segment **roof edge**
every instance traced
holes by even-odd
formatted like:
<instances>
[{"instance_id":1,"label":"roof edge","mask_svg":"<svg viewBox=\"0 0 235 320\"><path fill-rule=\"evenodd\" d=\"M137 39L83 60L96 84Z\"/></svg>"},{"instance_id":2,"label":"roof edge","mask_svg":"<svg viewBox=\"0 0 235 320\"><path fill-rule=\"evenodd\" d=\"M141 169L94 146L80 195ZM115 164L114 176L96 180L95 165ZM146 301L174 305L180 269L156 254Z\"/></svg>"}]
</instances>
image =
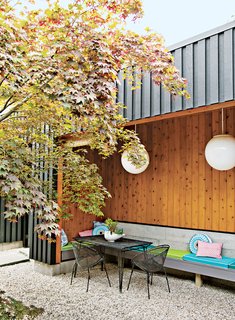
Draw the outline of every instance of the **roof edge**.
<instances>
[{"instance_id":1,"label":"roof edge","mask_svg":"<svg viewBox=\"0 0 235 320\"><path fill-rule=\"evenodd\" d=\"M232 21L227 23L220 26L194 36L179 42L168 47L169 51L172 51L190 44L204 39L208 37L210 37L221 32L223 32L232 28L235 27L235 20Z\"/></svg>"}]
</instances>

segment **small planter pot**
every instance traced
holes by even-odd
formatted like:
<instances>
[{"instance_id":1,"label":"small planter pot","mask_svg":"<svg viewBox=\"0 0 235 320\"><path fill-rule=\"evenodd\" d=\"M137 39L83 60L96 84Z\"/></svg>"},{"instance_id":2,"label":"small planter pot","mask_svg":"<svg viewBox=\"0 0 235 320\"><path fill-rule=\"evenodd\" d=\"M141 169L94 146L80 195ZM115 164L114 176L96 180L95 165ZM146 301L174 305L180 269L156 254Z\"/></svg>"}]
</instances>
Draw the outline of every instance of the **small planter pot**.
<instances>
[{"instance_id":1,"label":"small planter pot","mask_svg":"<svg viewBox=\"0 0 235 320\"><path fill-rule=\"evenodd\" d=\"M104 232L104 237L107 241L111 242L115 242L114 241L119 239L123 237L124 236L126 235L124 234L117 234L113 232L107 231Z\"/></svg>"}]
</instances>

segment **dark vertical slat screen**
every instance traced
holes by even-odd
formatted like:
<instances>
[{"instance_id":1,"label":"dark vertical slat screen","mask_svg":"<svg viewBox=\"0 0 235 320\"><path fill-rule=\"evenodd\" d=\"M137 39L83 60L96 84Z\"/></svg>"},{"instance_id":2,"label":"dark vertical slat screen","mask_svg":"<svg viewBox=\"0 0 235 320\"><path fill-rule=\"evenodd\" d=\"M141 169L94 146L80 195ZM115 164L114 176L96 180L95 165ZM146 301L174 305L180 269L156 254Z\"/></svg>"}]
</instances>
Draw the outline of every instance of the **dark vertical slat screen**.
<instances>
[{"instance_id":1,"label":"dark vertical slat screen","mask_svg":"<svg viewBox=\"0 0 235 320\"><path fill-rule=\"evenodd\" d=\"M5 204L4 199L0 198L0 243L8 243L18 241L23 241L24 239L24 235L22 231L23 223L24 225L24 220L27 220L27 217L23 217L18 220L19 221L13 223L6 220L3 213L5 210Z\"/></svg>"},{"instance_id":2,"label":"dark vertical slat screen","mask_svg":"<svg viewBox=\"0 0 235 320\"><path fill-rule=\"evenodd\" d=\"M32 212L30 215L29 213L29 217L28 232L28 245L30 249L30 253L29 255L30 259L33 259L33 252L32 247L33 249L34 233L33 223L34 217Z\"/></svg>"},{"instance_id":3,"label":"dark vertical slat screen","mask_svg":"<svg viewBox=\"0 0 235 320\"><path fill-rule=\"evenodd\" d=\"M3 243L5 239L5 222L4 215L2 213L4 210L4 201L1 197L0 200L0 213L1 211L0 218L0 243Z\"/></svg>"},{"instance_id":4,"label":"dark vertical slat screen","mask_svg":"<svg viewBox=\"0 0 235 320\"><path fill-rule=\"evenodd\" d=\"M12 228L12 223L6 220L5 221L5 242L11 242L11 237L12 239L11 234L12 229L11 226Z\"/></svg>"},{"instance_id":5,"label":"dark vertical slat screen","mask_svg":"<svg viewBox=\"0 0 235 320\"><path fill-rule=\"evenodd\" d=\"M37 219L36 211L29 216L29 236L30 258L32 259L49 264L54 264L56 259L56 244L53 245L54 250L51 250L51 244L47 240L43 240L39 239L37 234L34 230L35 226L41 221ZM45 182L49 182L49 189L42 190L47 193L49 197L52 193L53 185L55 188L56 184L54 182L54 174L52 166L46 170L44 160L45 159L41 158L38 164L40 167L40 174L39 178ZM50 135L50 128L47 126L41 129L44 134ZM34 146L34 150L36 153L39 146ZM45 152L47 153L51 151L46 149Z\"/></svg>"},{"instance_id":6,"label":"dark vertical slat screen","mask_svg":"<svg viewBox=\"0 0 235 320\"><path fill-rule=\"evenodd\" d=\"M19 241L23 240L22 227L22 223L26 222L24 221L27 220L27 217L21 217L16 224L17 228L17 239L15 240Z\"/></svg>"},{"instance_id":7,"label":"dark vertical slat screen","mask_svg":"<svg viewBox=\"0 0 235 320\"><path fill-rule=\"evenodd\" d=\"M11 228L12 228L11 233L11 241L13 242L17 240L17 227L16 223L12 223Z\"/></svg>"}]
</instances>

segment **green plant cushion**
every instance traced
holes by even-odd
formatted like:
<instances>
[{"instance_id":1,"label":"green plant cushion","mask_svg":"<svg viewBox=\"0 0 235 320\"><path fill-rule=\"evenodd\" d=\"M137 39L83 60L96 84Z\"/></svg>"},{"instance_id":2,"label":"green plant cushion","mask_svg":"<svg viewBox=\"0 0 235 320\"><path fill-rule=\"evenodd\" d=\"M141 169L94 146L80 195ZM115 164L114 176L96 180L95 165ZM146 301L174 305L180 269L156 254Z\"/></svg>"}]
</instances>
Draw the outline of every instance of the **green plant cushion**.
<instances>
[{"instance_id":1,"label":"green plant cushion","mask_svg":"<svg viewBox=\"0 0 235 320\"><path fill-rule=\"evenodd\" d=\"M64 251L73 250L73 247L71 242L70 241L67 245L63 246L61 246L61 251ZM94 245L89 242L83 242L83 244L87 246L92 245Z\"/></svg>"},{"instance_id":2,"label":"green plant cushion","mask_svg":"<svg viewBox=\"0 0 235 320\"><path fill-rule=\"evenodd\" d=\"M73 248L72 243L70 242L66 245L61 247L61 251L63 251L72 250Z\"/></svg>"},{"instance_id":3,"label":"green plant cushion","mask_svg":"<svg viewBox=\"0 0 235 320\"><path fill-rule=\"evenodd\" d=\"M189 254L190 254L190 252L186 250L182 250L172 249L171 248L168 250L167 257L169 258L181 260L183 260L183 256Z\"/></svg>"},{"instance_id":4,"label":"green plant cushion","mask_svg":"<svg viewBox=\"0 0 235 320\"><path fill-rule=\"evenodd\" d=\"M233 258L222 256L222 259L217 258L203 257L197 256L194 254L188 254L183 257L183 260L188 261L200 263L214 266L222 268L228 268L230 265L235 264L235 258Z\"/></svg>"}]
</instances>

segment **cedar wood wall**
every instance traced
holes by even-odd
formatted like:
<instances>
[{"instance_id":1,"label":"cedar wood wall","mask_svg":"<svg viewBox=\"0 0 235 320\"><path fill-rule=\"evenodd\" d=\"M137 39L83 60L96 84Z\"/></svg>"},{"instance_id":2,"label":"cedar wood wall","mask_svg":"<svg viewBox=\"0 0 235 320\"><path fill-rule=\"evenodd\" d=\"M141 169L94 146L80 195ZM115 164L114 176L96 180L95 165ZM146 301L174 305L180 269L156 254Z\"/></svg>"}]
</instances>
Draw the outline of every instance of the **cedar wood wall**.
<instances>
[{"instance_id":1,"label":"cedar wood wall","mask_svg":"<svg viewBox=\"0 0 235 320\"><path fill-rule=\"evenodd\" d=\"M96 162L101 170L104 184L111 194L113 199L108 200L104 209L105 217L110 217L116 220L167 226L229 232L235 232L235 215L234 211L235 205L235 168L228 171L218 171L211 168L205 160L204 151L206 144L212 136L221 133L221 110L213 111L138 125L136 129L150 156L150 165L144 173L137 175L128 174L121 166L120 154L116 154L107 160L103 160L93 152L89 157ZM74 216L73 220L64 222L63 226L70 239L80 231L90 228L95 217L82 213L73 205L70 210ZM224 117L226 132L235 136L235 108L224 110Z\"/></svg>"}]
</instances>

